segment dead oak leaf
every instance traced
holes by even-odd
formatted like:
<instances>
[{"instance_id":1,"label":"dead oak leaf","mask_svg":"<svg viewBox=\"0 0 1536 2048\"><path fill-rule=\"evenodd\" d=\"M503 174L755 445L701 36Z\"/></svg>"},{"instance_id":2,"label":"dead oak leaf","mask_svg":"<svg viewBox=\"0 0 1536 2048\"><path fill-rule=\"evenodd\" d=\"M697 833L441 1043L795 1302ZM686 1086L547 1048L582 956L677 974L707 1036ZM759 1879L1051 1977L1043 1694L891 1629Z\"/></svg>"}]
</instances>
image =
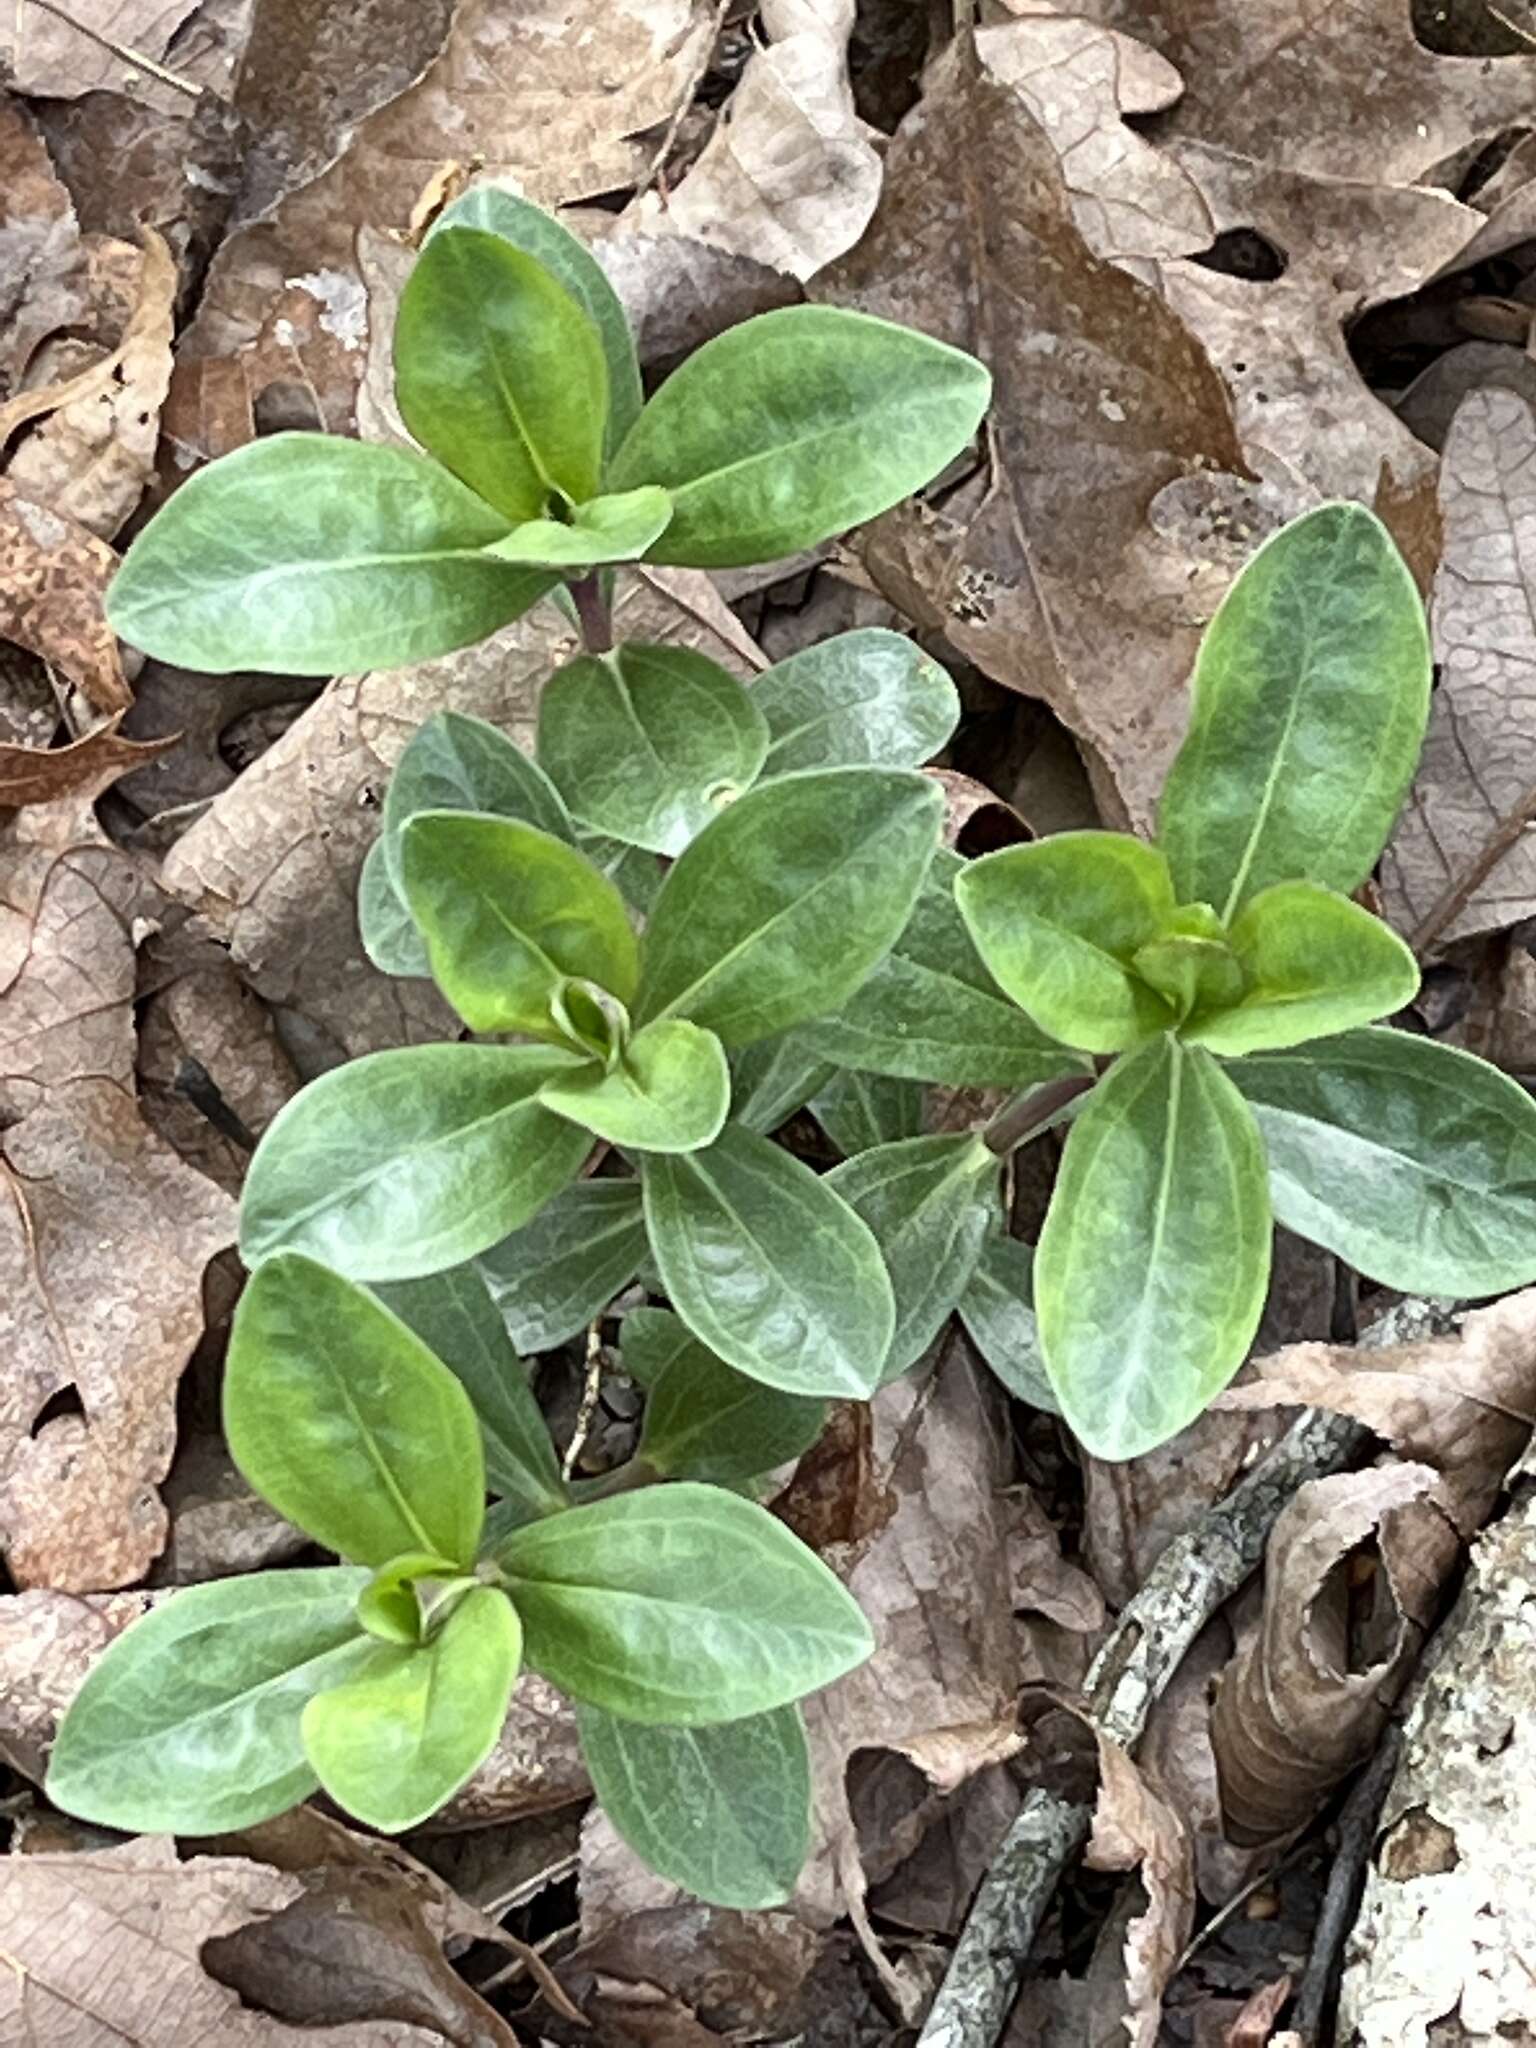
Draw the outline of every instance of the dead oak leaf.
<instances>
[{"instance_id":1,"label":"dead oak leaf","mask_svg":"<svg viewBox=\"0 0 1536 2048\"><path fill-rule=\"evenodd\" d=\"M169 56L173 42L177 47L171 67L184 84L227 92L234 79L243 39L228 33L233 24L228 18L211 33L187 32L207 0L69 0L69 5L37 5L34 0L17 0L0 22L0 57L15 91L39 97L69 99L97 90L129 93L155 106L183 109L186 93L156 78L152 67Z\"/></svg>"},{"instance_id":2,"label":"dead oak leaf","mask_svg":"<svg viewBox=\"0 0 1536 2048\"><path fill-rule=\"evenodd\" d=\"M114 717L79 740L55 748L38 748L0 742L0 807L16 808L50 804L81 796L95 798L121 776L147 764L179 744L176 735L148 741L129 739L119 732L120 717Z\"/></svg>"},{"instance_id":3,"label":"dead oak leaf","mask_svg":"<svg viewBox=\"0 0 1536 2048\"><path fill-rule=\"evenodd\" d=\"M84 260L74 208L25 109L18 100L0 96L0 403L18 393L36 348L45 337L74 322L82 309Z\"/></svg>"},{"instance_id":4,"label":"dead oak leaf","mask_svg":"<svg viewBox=\"0 0 1536 2048\"><path fill-rule=\"evenodd\" d=\"M69 678L95 709L106 714L125 712L133 700L121 666L117 640L104 616L104 592L117 566L116 553L87 529L0 478L0 636L27 648Z\"/></svg>"}]
</instances>

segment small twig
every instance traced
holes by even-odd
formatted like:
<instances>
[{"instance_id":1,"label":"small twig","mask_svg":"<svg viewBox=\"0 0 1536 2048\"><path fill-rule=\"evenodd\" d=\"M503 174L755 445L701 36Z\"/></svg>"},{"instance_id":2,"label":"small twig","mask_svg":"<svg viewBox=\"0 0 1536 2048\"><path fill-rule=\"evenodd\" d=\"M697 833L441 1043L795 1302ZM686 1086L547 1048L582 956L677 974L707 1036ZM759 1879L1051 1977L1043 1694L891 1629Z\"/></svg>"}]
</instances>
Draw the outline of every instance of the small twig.
<instances>
[{"instance_id":1,"label":"small twig","mask_svg":"<svg viewBox=\"0 0 1536 2048\"><path fill-rule=\"evenodd\" d=\"M169 87L195 99L202 98L202 89L134 48L120 43L71 15L51 0L21 0L21 4L32 4L106 50L131 67L142 70ZM21 8L18 4L18 31ZM18 34L18 65L20 55Z\"/></svg>"},{"instance_id":2,"label":"small twig","mask_svg":"<svg viewBox=\"0 0 1536 2048\"><path fill-rule=\"evenodd\" d=\"M1496 21L1529 46L1536 49L1536 35L1531 30L1513 20L1490 0L1485 0L1486 11Z\"/></svg>"},{"instance_id":3,"label":"small twig","mask_svg":"<svg viewBox=\"0 0 1536 2048\"><path fill-rule=\"evenodd\" d=\"M1331 1866L1306 1968L1297 1991L1292 2026L1304 2043L1321 2043L1323 2022L1337 1990L1344 1943L1356 1915L1375 1838L1379 1815L1398 1760L1402 1739L1399 1725L1390 1722L1370 1763L1351 1790L1338 1816L1338 1849Z\"/></svg>"},{"instance_id":4,"label":"small twig","mask_svg":"<svg viewBox=\"0 0 1536 2048\"><path fill-rule=\"evenodd\" d=\"M601 1318L594 1320L587 1330L585 1383L573 1431L562 1462L562 1478L569 1481L589 1434L600 1398L603 1366L601 1332Z\"/></svg>"}]
</instances>

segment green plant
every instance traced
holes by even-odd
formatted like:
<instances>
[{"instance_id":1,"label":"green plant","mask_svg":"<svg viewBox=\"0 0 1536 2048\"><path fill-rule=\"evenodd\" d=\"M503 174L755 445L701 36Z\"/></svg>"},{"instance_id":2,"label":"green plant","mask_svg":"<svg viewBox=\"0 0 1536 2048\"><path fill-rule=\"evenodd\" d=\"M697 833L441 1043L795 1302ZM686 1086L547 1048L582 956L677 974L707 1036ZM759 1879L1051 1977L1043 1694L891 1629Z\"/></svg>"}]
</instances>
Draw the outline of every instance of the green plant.
<instances>
[{"instance_id":1,"label":"green plant","mask_svg":"<svg viewBox=\"0 0 1536 2048\"><path fill-rule=\"evenodd\" d=\"M121 1829L202 1834L249 1826L322 1788L347 1811L383 1831L407 1829L438 1809L486 1758L500 1730L521 1661L572 1695L594 1784L621 1833L663 1873L724 1904L761 1907L787 1897L805 1854L811 1806L805 1740L795 1701L861 1662L873 1645L860 1609L821 1562L764 1509L730 1489L806 1447L821 1427L821 1406L755 1386L668 1329L636 1332L635 1367L651 1351L651 1406L635 1465L577 1503L563 1481L540 1413L484 1283L462 1273L414 1283L385 1301L299 1254L282 1253L255 1273L236 1313L224 1388L224 1430L241 1471L270 1503L344 1563L212 1582L179 1593L127 1631L94 1666L65 1719L51 1759L47 1790L59 1805ZM426 1340L441 1342L459 1368L451 1372Z\"/></svg>"}]
</instances>

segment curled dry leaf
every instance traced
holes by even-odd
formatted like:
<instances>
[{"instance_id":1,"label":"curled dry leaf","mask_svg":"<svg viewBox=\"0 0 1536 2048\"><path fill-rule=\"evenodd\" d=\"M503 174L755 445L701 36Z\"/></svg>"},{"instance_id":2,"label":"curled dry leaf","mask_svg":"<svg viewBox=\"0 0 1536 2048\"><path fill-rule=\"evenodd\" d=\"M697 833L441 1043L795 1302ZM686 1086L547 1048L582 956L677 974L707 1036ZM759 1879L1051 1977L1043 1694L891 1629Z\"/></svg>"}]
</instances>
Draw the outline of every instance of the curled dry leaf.
<instances>
[{"instance_id":1,"label":"curled dry leaf","mask_svg":"<svg viewBox=\"0 0 1536 2048\"><path fill-rule=\"evenodd\" d=\"M717 334L765 311L799 302L802 295L791 277L757 259L677 233L642 233L621 225L595 238L592 248L625 308L642 364L653 370L668 367Z\"/></svg>"},{"instance_id":2,"label":"curled dry leaf","mask_svg":"<svg viewBox=\"0 0 1536 2048\"><path fill-rule=\"evenodd\" d=\"M847 61L848 42L855 26L855 0L765 0L759 14L766 45L754 51L696 164L670 194L646 193L630 214L633 225L655 232L677 232L806 280L857 243L878 202L882 163L855 108Z\"/></svg>"},{"instance_id":3,"label":"curled dry leaf","mask_svg":"<svg viewBox=\"0 0 1536 2048\"><path fill-rule=\"evenodd\" d=\"M1286 1835L1308 1822L1334 1785L1373 1749L1396 1694L1412 1670L1459 1545L1441 1515L1402 1512L1433 1489L1436 1474L1426 1465L1397 1464L1306 1482L1275 1524L1266 1553L1264 1603L1260 1630L1226 1668L1217 1695L1211 1729L1228 1835L1233 1841L1255 1843Z\"/></svg>"},{"instance_id":4,"label":"curled dry leaf","mask_svg":"<svg viewBox=\"0 0 1536 2048\"><path fill-rule=\"evenodd\" d=\"M1439 1476L1433 1495L1462 1536L1469 1539L1483 1525L1536 1423L1536 1289L1526 1289L1466 1315L1458 1337L1377 1349L1302 1343L1256 1361L1254 1380L1226 1392L1222 1407L1255 1410L1267 1405L1319 1407L1356 1418L1406 1457L1432 1467Z\"/></svg>"},{"instance_id":5,"label":"curled dry leaf","mask_svg":"<svg viewBox=\"0 0 1536 2048\"><path fill-rule=\"evenodd\" d=\"M127 738L119 732L120 714L80 739L55 748L39 748L0 742L0 807L47 805L76 797L95 798L123 775L154 760L177 745L177 735L144 741Z\"/></svg>"},{"instance_id":6,"label":"curled dry leaf","mask_svg":"<svg viewBox=\"0 0 1536 2048\"><path fill-rule=\"evenodd\" d=\"M1245 472L1224 384L1198 342L1153 291L1092 252L1076 227L1053 147L1016 92L988 77L958 46L944 61L890 148L881 205L859 248L816 281L813 295L910 323L979 354L992 367L995 391L984 474L938 512L909 505L877 522L864 538L866 567L891 601L1001 683L1045 699L1084 745L1102 802L1121 820L1145 820L1185 721L1185 688L1206 601L1213 607L1232 572L1225 562L1213 567L1152 532L1147 515L1159 493L1211 470Z\"/></svg>"},{"instance_id":7,"label":"curled dry leaf","mask_svg":"<svg viewBox=\"0 0 1536 2048\"><path fill-rule=\"evenodd\" d=\"M103 606L105 589L118 564L115 553L88 530L0 478L0 637L30 649L69 679L96 710L108 714L125 712L132 700L120 662L116 638L106 622Z\"/></svg>"},{"instance_id":8,"label":"curled dry leaf","mask_svg":"<svg viewBox=\"0 0 1536 2048\"><path fill-rule=\"evenodd\" d=\"M19 391L33 354L45 337L76 321L84 304L84 264L77 221L67 190L55 174L46 149L20 102L7 96L0 99L0 404L9 400Z\"/></svg>"},{"instance_id":9,"label":"curled dry leaf","mask_svg":"<svg viewBox=\"0 0 1536 2048\"><path fill-rule=\"evenodd\" d=\"M1192 1928L1195 1902L1194 1861L1188 1832L1176 1811L1153 1791L1123 1747L1099 1734L1100 1786L1086 1860L1093 1869L1138 1872L1146 1898L1145 1908L1126 1927L1124 1949L1124 2029L1135 2048L1153 2048L1158 2036L1162 1996Z\"/></svg>"},{"instance_id":10,"label":"curled dry leaf","mask_svg":"<svg viewBox=\"0 0 1536 2048\"><path fill-rule=\"evenodd\" d=\"M1506 927L1536 911L1536 729L1529 712L1536 695L1536 581L1529 566L1536 532L1536 412L1512 390L1488 389L1471 393L1459 408L1444 447L1440 494L1446 542L1431 606L1432 633L1440 674L1416 781L1380 868L1386 915L1421 948Z\"/></svg>"}]
</instances>

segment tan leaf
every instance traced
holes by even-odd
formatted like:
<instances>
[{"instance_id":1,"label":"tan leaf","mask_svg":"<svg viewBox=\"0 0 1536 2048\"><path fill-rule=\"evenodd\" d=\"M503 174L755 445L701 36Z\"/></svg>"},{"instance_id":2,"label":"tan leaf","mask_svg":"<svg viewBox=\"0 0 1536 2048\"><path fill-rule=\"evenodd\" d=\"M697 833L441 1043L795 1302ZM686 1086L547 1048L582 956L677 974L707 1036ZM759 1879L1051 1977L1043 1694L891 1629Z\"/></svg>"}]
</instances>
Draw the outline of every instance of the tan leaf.
<instances>
[{"instance_id":1,"label":"tan leaf","mask_svg":"<svg viewBox=\"0 0 1536 2048\"><path fill-rule=\"evenodd\" d=\"M1469 1538L1483 1525L1536 1423L1536 1289L1525 1289L1486 1308L1469 1312L1458 1337L1377 1349L1302 1343L1255 1361L1253 1379L1219 1397L1222 1408L1258 1409L1267 1405L1320 1407L1359 1419L1403 1456L1434 1468L1439 1477L1433 1494L1463 1536Z\"/></svg>"},{"instance_id":2,"label":"tan leaf","mask_svg":"<svg viewBox=\"0 0 1536 2048\"><path fill-rule=\"evenodd\" d=\"M591 246L623 303L643 365L667 368L707 340L746 319L776 307L800 302L801 294L791 277L759 260L676 233L640 233L621 225L597 235Z\"/></svg>"},{"instance_id":3,"label":"tan leaf","mask_svg":"<svg viewBox=\"0 0 1536 2048\"><path fill-rule=\"evenodd\" d=\"M120 717L116 715L84 737L63 746L43 749L0 742L0 806L13 807L48 804L79 796L96 797L120 777L165 753L178 744L178 735L143 742L122 736L119 731Z\"/></svg>"},{"instance_id":4,"label":"tan leaf","mask_svg":"<svg viewBox=\"0 0 1536 2048\"><path fill-rule=\"evenodd\" d=\"M84 303L84 263L75 211L28 114L17 99L0 96L0 403L18 393L34 353L42 339L77 320Z\"/></svg>"},{"instance_id":5,"label":"tan leaf","mask_svg":"<svg viewBox=\"0 0 1536 2048\"><path fill-rule=\"evenodd\" d=\"M1232 566L1203 564L1148 524L1159 493L1244 466L1223 382L1198 343L1152 290L1092 253L1074 223L1053 148L1018 96L953 53L891 145L881 205L858 250L816 280L813 295L907 322L979 353L992 367L996 388L984 476L943 509L901 508L866 533L864 558L885 596L999 681L1045 700L1084 744L1104 802L1121 820L1146 818L1186 718L1185 689L1205 605L1219 598Z\"/></svg>"},{"instance_id":6,"label":"tan leaf","mask_svg":"<svg viewBox=\"0 0 1536 2048\"><path fill-rule=\"evenodd\" d=\"M626 218L627 224L658 234L679 233L805 280L856 244L875 209L881 186L881 160L856 109L847 67L847 46L855 24L855 0L764 0L759 17L766 42L754 51L698 160L670 194L646 193Z\"/></svg>"},{"instance_id":7,"label":"tan leaf","mask_svg":"<svg viewBox=\"0 0 1536 2048\"><path fill-rule=\"evenodd\" d=\"M443 2048L438 2025L363 2013L360 2025L291 2026L251 2006L204 1967L204 1947L254 1924L269 1925L305 1897L305 1879L241 1857L199 1856L181 1863L170 1837L144 1837L85 1854L36 1854L13 1859L6 1870L0 1932L8 1967L0 1971L0 2034L37 2048L121 2048L126 2041L161 2048L198 2048L215 2041L227 2048ZM489 2045L515 2039L488 2011L478 2038Z\"/></svg>"},{"instance_id":8,"label":"tan leaf","mask_svg":"<svg viewBox=\"0 0 1536 2048\"><path fill-rule=\"evenodd\" d=\"M0 478L0 636L25 647L62 672L101 713L125 711L133 700L120 664L117 641L104 617L104 593L118 562L115 552L81 525L57 513Z\"/></svg>"},{"instance_id":9,"label":"tan leaf","mask_svg":"<svg viewBox=\"0 0 1536 2048\"><path fill-rule=\"evenodd\" d=\"M1489 389L1471 393L1458 410L1445 445L1440 484L1446 546L1430 613L1440 675L1418 776L1379 871L1387 916L1419 946L1501 929L1536 909L1536 730L1529 713L1536 696L1536 587L1528 567L1536 522L1536 413L1511 390Z\"/></svg>"},{"instance_id":10,"label":"tan leaf","mask_svg":"<svg viewBox=\"0 0 1536 2048\"><path fill-rule=\"evenodd\" d=\"M1426 1465L1394 1464L1305 1483L1276 1522L1266 1553L1263 1620L1258 1634L1228 1665L1217 1694L1211 1730L1229 1838L1243 1844L1288 1835L1309 1821L1337 1782L1373 1749L1394 1697L1414 1666L1446 1575L1453 1567L1460 1547L1442 1516L1402 1512L1434 1488L1435 1474Z\"/></svg>"},{"instance_id":11,"label":"tan leaf","mask_svg":"<svg viewBox=\"0 0 1536 2048\"><path fill-rule=\"evenodd\" d=\"M234 1465L220 1437L208 1433L183 1439L161 1490L169 1518L166 1546L149 1575L156 1588L172 1588L297 1562L310 1540L259 1497Z\"/></svg>"},{"instance_id":12,"label":"tan leaf","mask_svg":"<svg viewBox=\"0 0 1536 2048\"><path fill-rule=\"evenodd\" d=\"M552 1810L588 1796L591 1790L577 1735L574 1712L567 1697L526 1669L518 1680L507 1719L493 1751L474 1777L434 1819L434 1825L446 1828L478 1827Z\"/></svg>"},{"instance_id":13,"label":"tan leaf","mask_svg":"<svg viewBox=\"0 0 1536 2048\"><path fill-rule=\"evenodd\" d=\"M182 1164L143 1124L131 1095L108 1079L82 1078L50 1088L46 1101L3 1134L4 1207L0 1211L0 1299L6 1303L12 1332L0 1395L0 1518L12 1580L20 1587L42 1584L73 1591L116 1588L141 1578L163 1545L167 1518L157 1490L176 1443L176 1384L203 1329L202 1278L207 1261L234 1237L234 1204L218 1188ZM45 1406L68 1395L79 1407L42 1420Z\"/></svg>"},{"instance_id":14,"label":"tan leaf","mask_svg":"<svg viewBox=\"0 0 1536 2048\"><path fill-rule=\"evenodd\" d=\"M18 1774L40 1785L58 1723L93 1662L122 1631L151 1607L151 1597L143 1592L85 1595L39 1589L0 1597L0 1755Z\"/></svg>"},{"instance_id":15,"label":"tan leaf","mask_svg":"<svg viewBox=\"0 0 1536 2048\"><path fill-rule=\"evenodd\" d=\"M1195 0L1089 0L1079 11L1150 44L1173 64L1185 79L1185 96L1163 119L1165 133L1233 149L1309 174L1409 184L1460 148L1528 120L1536 62L1527 54L1477 61L1435 55L1415 35L1408 0L1358 0L1349 7L1316 7L1307 0ZM1042 12L1042 0L1008 0L1018 13Z\"/></svg>"},{"instance_id":16,"label":"tan leaf","mask_svg":"<svg viewBox=\"0 0 1536 2048\"><path fill-rule=\"evenodd\" d=\"M1173 1808L1156 1795L1123 1748L1099 1734L1100 1786L1086 1862L1099 1870L1138 1871L1147 1907L1127 1925L1123 1954L1126 2033L1135 2048L1153 2048L1158 2037L1162 1996L1192 1928L1195 1902L1194 1860L1187 1828Z\"/></svg>"}]
</instances>

